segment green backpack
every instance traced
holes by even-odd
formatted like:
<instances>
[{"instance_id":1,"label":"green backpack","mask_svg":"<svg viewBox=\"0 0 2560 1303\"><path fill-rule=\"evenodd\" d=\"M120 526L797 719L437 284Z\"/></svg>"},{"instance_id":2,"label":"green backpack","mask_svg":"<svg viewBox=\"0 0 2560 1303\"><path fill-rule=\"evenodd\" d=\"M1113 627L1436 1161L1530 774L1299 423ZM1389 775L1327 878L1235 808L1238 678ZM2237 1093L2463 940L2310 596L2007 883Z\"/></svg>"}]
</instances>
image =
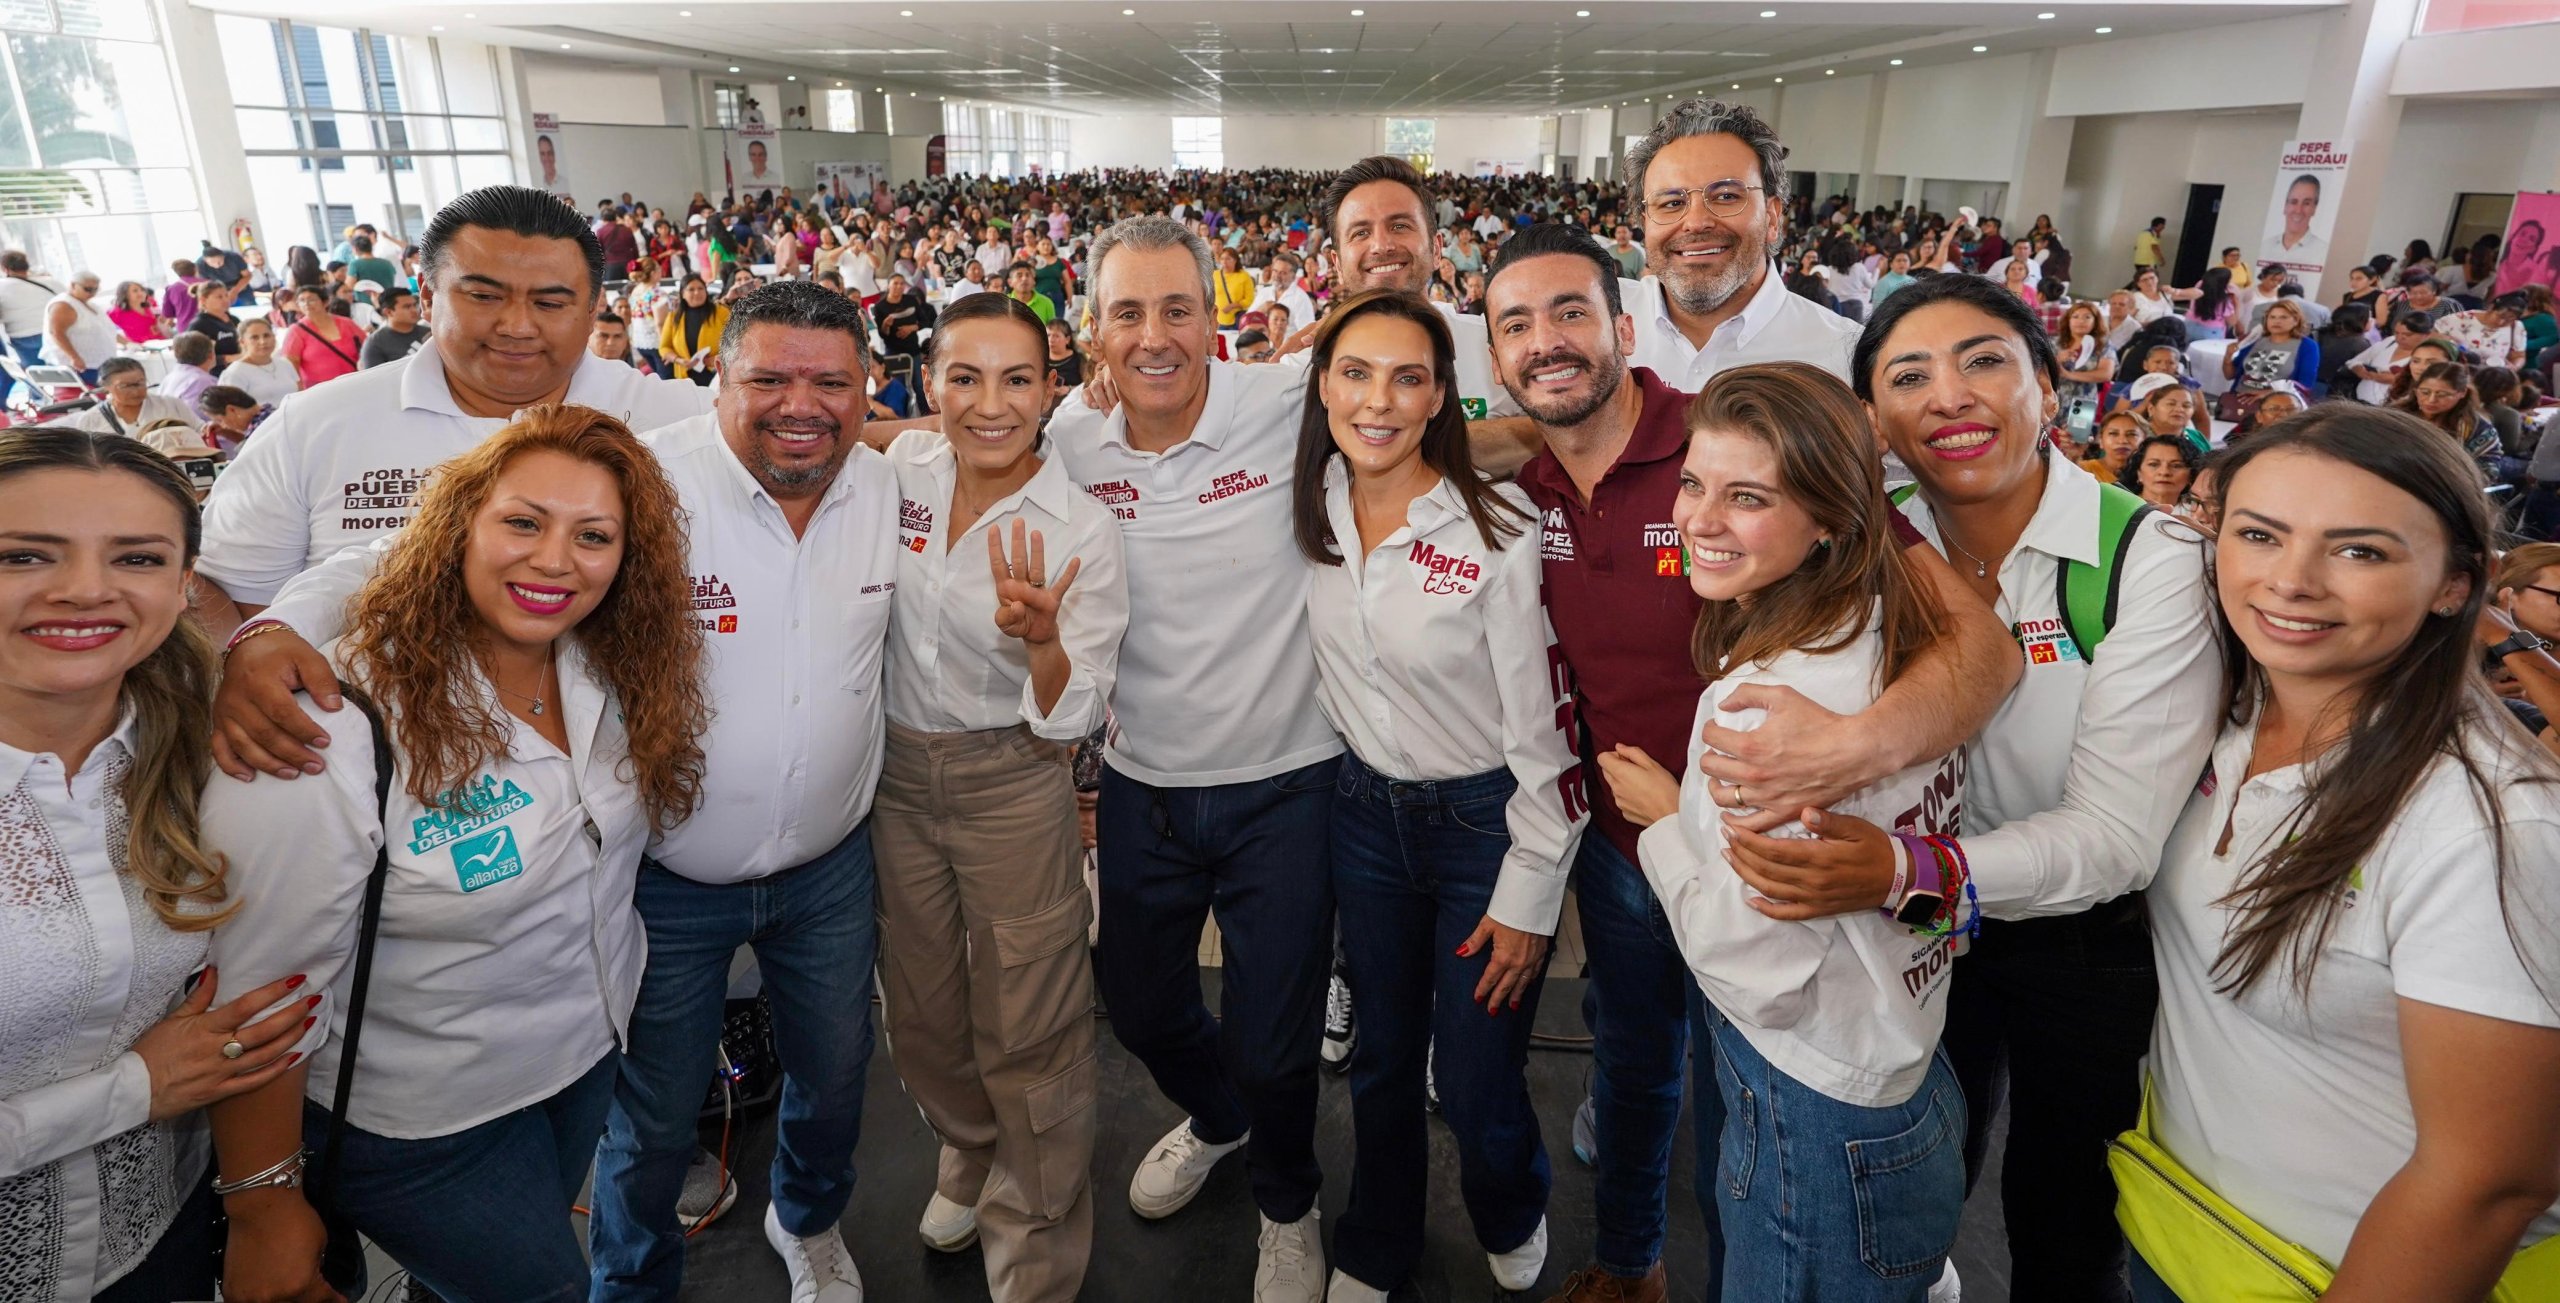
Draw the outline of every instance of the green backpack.
<instances>
[{"instance_id":1,"label":"green backpack","mask_svg":"<svg viewBox=\"0 0 2560 1303\"><path fill-rule=\"evenodd\" d=\"M2139 523L2156 509L2118 484L2100 484L2099 550L2101 562L2094 566L2074 561L2066 562L2058 571L2056 601L2062 624L2085 663L2093 664L2099 645L2104 641L2117 615L2122 566ZM1905 484L1891 491L1889 498L1897 508L1907 503L1916 492L1917 484Z\"/></svg>"}]
</instances>

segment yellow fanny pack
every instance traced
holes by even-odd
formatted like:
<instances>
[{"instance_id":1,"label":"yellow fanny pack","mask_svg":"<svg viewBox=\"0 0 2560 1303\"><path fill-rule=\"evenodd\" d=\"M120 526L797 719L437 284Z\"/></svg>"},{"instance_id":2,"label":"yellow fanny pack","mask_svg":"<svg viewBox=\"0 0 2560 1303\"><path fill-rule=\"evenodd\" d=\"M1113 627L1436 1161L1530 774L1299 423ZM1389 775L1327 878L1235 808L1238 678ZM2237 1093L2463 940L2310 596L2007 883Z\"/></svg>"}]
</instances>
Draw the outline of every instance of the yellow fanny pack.
<instances>
[{"instance_id":1,"label":"yellow fanny pack","mask_svg":"<svg viewBox=\"0 0 2560 1303\"><path fill-rule=\"evenodd\" d=\"M2147 1083L2138 1125L2110 1142L2108 1163L2118 1191L2117 1218L2130 1243L2178 1297L2191 1303L2316 1303L2333 1280L2335 1268L2305 1248L2269 1232L2183 1167L2152 1135L2151 1091ZM2560 1238L2555 1236L2515 1256L2490 1297L2490 1303L2547 1303L2560 1297Z\"/></svg>"}]
</instances>

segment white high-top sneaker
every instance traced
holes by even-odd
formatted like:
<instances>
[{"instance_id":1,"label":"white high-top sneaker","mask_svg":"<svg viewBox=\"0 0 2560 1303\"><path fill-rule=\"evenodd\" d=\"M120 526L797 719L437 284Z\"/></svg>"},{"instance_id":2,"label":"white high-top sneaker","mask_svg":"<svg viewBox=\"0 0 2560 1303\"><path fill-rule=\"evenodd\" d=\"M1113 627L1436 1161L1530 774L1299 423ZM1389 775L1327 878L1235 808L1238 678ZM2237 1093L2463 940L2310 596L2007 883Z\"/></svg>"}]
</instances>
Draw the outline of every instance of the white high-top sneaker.
<instances>
[{"instance_id":1,"label":"white high-top sneaker","mask_svg":"<svg viewBox=\"0 0 2560 1303\"><path fill-rule=\"evenodd\" d=\"M1131 1208L1141 1216L1158 1220L1185 1207L1198 1193L1216 1162L1245 1144L1248 1135L1224 1144L1211 1145L1197 1138L1188 1119L1165 1135L1134 1173L1129 1192Z\"/></svg>"},{"instance_id":2,"label":"white high-top sneaker","mask_svg":"<svg viewBox=\"0 0 2560 1303\"><path fill-rule=\"evenodd\" d=\"M976 1208L947 1198L935 1191L919 1223L919 1236L929 1248L945 1253L958 1252L976 1240L978 1233Z\"/></svg>"},{"instance_id":3,"label":"white high-top sneaker","mask_svg":"<svg viewBox=\"0 0 2560 1303\"><path fill-rule=\"evenodd\" d=\"M858 1273L836 1227L830 1226L817 1234L803 1237L790 1235L780 1224L777 1211L769 1205L763 1222L767 1240L786 1264L791 1284L790 1303L863 1303L864 1291Z\"/></svg>"},{"instance_id":4,"label":"white high-top sneaker","mask_svg":"<svg viewBox=\"0 0 2560 1303\"><path fill-rule=\"evenodd\" d=\"M1311 1208L1299 1221L1282 1224L1263 1216L1258 1240L1259 1256L1253 1298L1255 1303L1322 1303L1325 1294L1326 1262L1317 1209Z\"/></svg>"},{"instance_id":5,"label":"white high-top sneaker","mask_svg":"<svg viewBox=\"0 0 2560 1303\"><path fill-rule=\"evenodd\" d=\"M1337 1269L1333 1270L1324 1303L1389 1303L1390 1296L1387 1291L1376 1289Z\"/></svg>"},{"instance_id":6,"label":"white high-top sneaker","mask_svg":"<svg viewBox=\"0 0 2560 1303\"><path fill-rule=\"evenodd\" d=\"M1547 1257L1549 1240L1546 1220L1542 1217L1529 1238L1516 1248L1506 1253L1491 1253L1487 1255L1492 1276L1500 1289L1514 1292L1526 1290L1533 1286L1542 1272Z\"/></svg>"}]
</instances>

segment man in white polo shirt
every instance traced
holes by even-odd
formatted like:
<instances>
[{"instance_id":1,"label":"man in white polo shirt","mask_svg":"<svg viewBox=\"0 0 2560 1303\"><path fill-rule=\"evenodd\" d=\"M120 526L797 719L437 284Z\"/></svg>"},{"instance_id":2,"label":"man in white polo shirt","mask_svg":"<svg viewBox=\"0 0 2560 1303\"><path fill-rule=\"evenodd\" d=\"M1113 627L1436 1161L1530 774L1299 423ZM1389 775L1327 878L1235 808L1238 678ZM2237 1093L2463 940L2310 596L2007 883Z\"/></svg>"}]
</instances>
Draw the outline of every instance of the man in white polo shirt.
<instances>
[{"instance_id":1,"label":"man in white polo shirt","mask_svg":"<svg viewBox=\"0 0 2560 1303\"><path fill-rule=\"evenodd\" d=\"M216 636L227 635L297 574L347 546L369 542L400 528L440 463L480 442L522 408L561 401L596 407L639 431L700 414L710 402L709 392L590 356L585 350L602 275L602 249L584 220L547 193L526 187L492 186L464 194L439 211L417 243L438 329L430 343L404 358L286 398L226 471L205 504L204 545L197 569L198 617Z\"/></svg>"},{"instance_id":2,"label":"man in white polo shirt","mask_svg":"<svg viewBox=\"0 0 2560 1303\"><path fill-rule=\"evenodd\" d=\"M1771 259L1784 240L1789 183L1786 146L1748 105L1691 98L1678 104L1626 153L1630 198L1641 214L1648 275L1620 286L1638 341L1632 363L1652 371L1675 390L1696 392L1721 370L1754 362L1799 361L1818 365L1847 381L1859 325L1787 290Z\"/></svg>"},{"instance_id":3,"label":"man in white polo shirt","mask_svg":"<svg viewBox=\"0 0 2560 1303\"><path fill-rule=\"evenodd\" d=\"M860 446L867 326L858 303L809 282L776 282L734 303L721 346L719 408L648 435L689 516L688 561L714 716L706 736L703 798L692 817L656 838L641 866L636 899L648 939L647 960L597 1168L590 1238L595 1301L672 1303L680 1288L684 1236L675 1216L706 1082L712 1081L732 954L753 946L772 1011L785 1091L764 1226L803 1303L860 1303L859 1277L836 1229L849 1203L872 1036L869 1009L875 940L873 863L867 823L883 754L883 657L896 570L898 488L886 459ZM291 626L238 644L217 707L229 729L260 730L295 762L317 760L284 736L318 733L291 703L291 682L334 683L310 646L336 636L343 607L381 550L342 554L289 586L265 617Z\"/></svg>"},{"instance_id":4,"label":"man in white polo shirt","mask_svg":"<svg viewBox=\"0 0 2560 1303\"><path fill-rule=\"evenodd\" d=\"M1292 481L1306 369L1214 361L1210 250L1200 237L1168 217L1125 219L1097 240L1090 262L1097 342L1119 400L1106 416L1072 393L1053 416L1048 436L1073 479L1121 520L1131 617L1122 652L1098 811L1100 930L1094 962L1114 1033L1190 1118L1156 1145L1131 1181L1130 1204L1142 1217L1167 1217L1191 1202L1217 1159L1244 1145L1262 1225L1256 1303L1317 1303L1327 1280L1315 1206L1321 1175L1314 1148L1318 1030L1330 959L1332 896L1327 845L1332 793L1342 745L1319 711L1306 614L1307 567L1292 543ZM1212 911L1223 941L1223 1020L1202 1001L1195 946Z\"/></svg>"}]
</instances>

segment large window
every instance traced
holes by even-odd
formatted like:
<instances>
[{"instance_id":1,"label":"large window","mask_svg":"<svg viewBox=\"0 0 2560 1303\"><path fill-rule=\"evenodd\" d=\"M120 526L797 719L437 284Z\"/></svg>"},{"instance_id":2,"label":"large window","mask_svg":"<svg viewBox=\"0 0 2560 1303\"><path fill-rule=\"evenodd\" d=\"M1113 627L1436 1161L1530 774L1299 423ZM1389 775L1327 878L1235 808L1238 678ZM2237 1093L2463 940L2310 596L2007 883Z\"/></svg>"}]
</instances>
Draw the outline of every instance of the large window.
<instances>
[{"instance_id":1,"label":"large window","mask_svg":"<svg viewBox=\"0 0 2560 1303\"><path fill-rule=\"evenodd\" d=\"M219 14L216 22L258 210L259 236L273 252L305 244L326 256L347 224L369 222L405 243L416 239L426 216L466 190L515 180L493 50L479 45ZM560 173L573 184L582 160L560 158Z\"/></svg>"},{"instance_id":2,"label":"large window","mask_svg":"<svg viewBox=\"0 0 2560 1303\"><path fill-rule=\"evenodd\" d=\"M201 239L217 233L204 230L171 73L149 7L140 0L8 0L0 5L0 56L8 82L0 87L0 243L25 250L40 270L55 280L86 268L110 281L164 274L168 260L194 255Z\"/></svg>"},{"instance_id":3,"label":"large window","mask_svg":"<svg viewBox=\"0 0 2560 1303\"><path fill-rule=\"evenodd\" d=\"M1176 169L1219 170L1223 168L1223 142L1222 117L1176 117L1171 120L1173 165Z\"/></svg>"},{"instance_id":4,"label":"large window","mask_svg":"<svg viewBox=\"0 0 2560 1303\"><path fill-rule=\"evenodd\" d=\"M974 174L1010 177L1059 174L1065 170L1069 130L1065 118L1012 107L945 101L942 112L947 165L950 174Z\"/></svg>"},{"instance_id":5,"label":"large window","mask_svg":"<svg viewBox=\"0 0 2560 1303\"><path fill-rule=\"evenodd\" d=\"M825 90L823 99L826 129L838 132L855 132L860 130L860 96L851 89L837 88Z\"/></svg>"},{"instance_id":6,"label":"large window","mask_svg":"<svg viewBox=\"0 0 2560 1303\"><path fill-rule=\"evenodd\" d=\"M1425 173L1430 172L1436 145L1436 119L1388 118L1386 122L1385 153L1403 158Z\"/></svg>"}]
</instances>

